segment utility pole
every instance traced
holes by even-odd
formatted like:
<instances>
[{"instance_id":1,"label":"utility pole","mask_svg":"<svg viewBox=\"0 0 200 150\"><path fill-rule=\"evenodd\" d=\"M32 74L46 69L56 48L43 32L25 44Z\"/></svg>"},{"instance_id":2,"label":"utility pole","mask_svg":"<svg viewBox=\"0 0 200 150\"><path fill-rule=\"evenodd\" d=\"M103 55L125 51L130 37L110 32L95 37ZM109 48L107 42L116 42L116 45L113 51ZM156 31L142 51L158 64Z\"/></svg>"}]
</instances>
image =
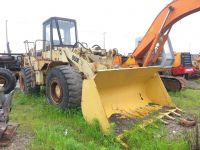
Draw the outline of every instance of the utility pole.
<instances>
[{"instance_id":1,"label":"utility pole","mask_svg":"<svg viewBox=\"0 0 200 150\"><path fill-rule=\"evenodd\" d=\"M7 53L10 54L11 54L10 46L9 45L8 36L7 23L8 21L6 19L6 39Z\"/></svg>"},{"instance_id":2,"label":"utility pole","mask_svg":"<svg viewBox=\"0 0 200 150\"><path fill-rule=\"evenodd\" d=\"M105 50L106 42L106 32L103 32L103 47Z\"/></svg>"}]
</instances>

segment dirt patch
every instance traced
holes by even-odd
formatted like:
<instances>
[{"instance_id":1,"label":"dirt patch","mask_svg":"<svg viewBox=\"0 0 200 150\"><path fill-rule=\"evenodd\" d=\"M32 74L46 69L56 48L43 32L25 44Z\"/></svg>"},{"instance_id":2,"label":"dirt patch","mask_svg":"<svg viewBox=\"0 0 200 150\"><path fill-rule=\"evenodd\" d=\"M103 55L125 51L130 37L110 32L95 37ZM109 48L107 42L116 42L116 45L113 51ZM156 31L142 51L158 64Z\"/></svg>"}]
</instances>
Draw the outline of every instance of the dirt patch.
<instances>
[{"instance_id":1,"label":"dirt patch","mask_svg":"<svg viewBox=\"0 0 200 150\"><path fill-rule=\"evenodd\" d=\"M33 136L29 134L20 134L18 133L14 136L13 141L9 147L5 147L1 148L0 149L5 150L25 150L26 148L30 143L33 138Z\"/></svg>"},{"instance_id":2,"label":"dirt patch","mask_svg":"<svg viewBox=\"0 0 200 150\"><path fill-rule=\"evenodd\" d=\"M170 139L172 139L176 137L178 135L183 133L187 131L191 131L196 127L194 126L187 127L179 124L180 119L183 118L189 118L193 120L193 118L192 118L186 114L184 114L184 115L180 117L172 116L176 119L174 120L167 120L168 124L168 125L165 126L167 127L169 131L169 135L168 133Z\"/></svg>"},{"instance_id":3,"label":"dirt patch","mask_svg":"<svg viewBox=\"0 0 200 150\"><path fill-rule=\"evenodd\" d=\"M151 114L142 118L135 118L125 117L124 115L118 114L113 114L109 119L109 123L113 123L115 124L114 129L116 134L118 135L122 133L123 133L124 130L130 130L136 122L141 121L145 122L147 119L147 121L156 116L159 116L159 113L163 113L168 112L166 111L170 109L165 107L157 111L155 111L151 116ZM187 127L184 126L179 124L180 119L183 118L188 118L193 119L188 114L180 113L181 115L181 117L179 117L175 115L169 115L174 118L175 118L174 120L166 119L163 118L164 121L168 122L168 124L166 126L167 129L168 127L169 133L170 138L172 138L176 135L180 133L182 133L187 130L187 131L190 130L194 129L195 126Z\"/></svg>"},{"instance_id":4,"label":"dirt patch","mask_svg":"<svg viewBox=\"0 0 200 150\"><path fill-rule=\"evenodd\" d=\"M114 129L116 134L118 134L118 135L122 133L123 133L124 130L128 130L132 128L134 123L135 123L136 119L132 118L126 117L120 114L113 114L109 119L109 121L110 123L114 123L116 125Z\"/></svg>"},{"instance_id":5,"label":"dirt patch","mask_svg":"<svg viewBox=\"0 0 200 150\"><path fill-rule=\"evenodd\" d=\"M110 118L109 119L109 123L113 123L115 124L114 128L115 132L117 135L122 134L124 130L129 130L133 127L136 122L148 121L152 119L154 117L152 116L157 116L162 112L166 112L166 111L168 108L163 107L162 109L155 111L151 114L151 113L148 115L141 118L137 117L138 118L128 117L122 114L116 113L117 114L112 114ZM150 105L154 105L156 104L152 104Z\"/></svg>"},{"instance_id":6,"label":"dirt patch","mask_svg":"<svg viewBox=\"0 0 200 150\"><path fill-rule=\"evenodd\" d=\"M189 82L188 80L187 87L188 88L196 90L200 90L200 84L198 83L194 80L190 80Z\"/></svg>"}]
</instances>

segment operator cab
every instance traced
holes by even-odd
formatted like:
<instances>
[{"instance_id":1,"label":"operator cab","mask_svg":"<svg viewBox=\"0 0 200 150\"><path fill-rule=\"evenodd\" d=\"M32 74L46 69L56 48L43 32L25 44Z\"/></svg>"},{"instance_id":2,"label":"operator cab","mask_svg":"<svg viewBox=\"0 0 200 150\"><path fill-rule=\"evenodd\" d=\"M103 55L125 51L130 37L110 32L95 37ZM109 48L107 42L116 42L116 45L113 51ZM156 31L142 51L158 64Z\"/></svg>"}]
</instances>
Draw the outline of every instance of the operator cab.
<instances>
[{"instance_id":1,"label":"operator cab","mask_svg":"<svg viewBox=\"0 0 200 150\"><path fill-rule=\"evenodd\" d=\"M76 44L77 40L77 34L76 21L72 19L63 18L57 17L51 17L43 23L43 41L44 39L43 45L43 49L46 51L51 49L55 49L59 47L72 47Z\"/></svg>"}]
</instances>

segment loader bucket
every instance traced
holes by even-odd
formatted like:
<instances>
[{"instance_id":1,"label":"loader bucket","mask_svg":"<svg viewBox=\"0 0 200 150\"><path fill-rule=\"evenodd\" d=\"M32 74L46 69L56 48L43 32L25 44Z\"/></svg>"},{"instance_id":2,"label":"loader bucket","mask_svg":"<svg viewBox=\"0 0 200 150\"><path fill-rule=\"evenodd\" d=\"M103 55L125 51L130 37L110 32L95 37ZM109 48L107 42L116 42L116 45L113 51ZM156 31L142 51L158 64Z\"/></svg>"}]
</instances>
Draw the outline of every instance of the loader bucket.
<instances>
[{"instance_id":1,"label":"loader bucket","mask_svg":"<svg viewBox=\"0 0 200 150\"><path fill-rule=\"evenodd\" d=\"M109 118L113 115L117 114L121 114L125 116L134 118L147 116L151 112L161 109L163 106L170 107L175 107L170 98L160 78L158 73L159 67L143 67L139 68L129 68L116 70L112 70L100 71L91 79L87 79L83 81L82 100L82 112L84 117L86 121L90 122L97 118L104 132L108 131L109 127Z\"/></svg>"}]
</instances>

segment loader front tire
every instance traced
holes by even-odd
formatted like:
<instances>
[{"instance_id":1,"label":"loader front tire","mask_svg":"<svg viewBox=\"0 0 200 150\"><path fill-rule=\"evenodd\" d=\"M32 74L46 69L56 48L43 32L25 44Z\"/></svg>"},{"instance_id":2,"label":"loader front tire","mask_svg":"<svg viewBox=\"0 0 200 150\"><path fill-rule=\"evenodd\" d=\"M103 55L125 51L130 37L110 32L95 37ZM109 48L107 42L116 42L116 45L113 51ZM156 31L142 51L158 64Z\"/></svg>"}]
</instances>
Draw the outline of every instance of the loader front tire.
<instances>
[{"instance_id":1,"label":"loader front tire","mask_svg":"<svg viewBox=\"0 0 200 150\"><path fill-rule=\"evenodd\" d=\"M47 101L51 104L55 105L60 108L62 109L75 108L80 107L81 98L82 90L82 79L81 74L75 71L72 67L66 65L63 65L52 68L49 72L48 72L46 80L46 91Z\"/></svg>"},{"instance_id":2,"label":"loader front tire","mask_svg":"<svg viewBox=\"0 0 200 150\"><path fill-rule=\"evenodd\" d=\"M31 67L25 67L21 69L20 74L19 80L20 88L21 90L24 94L29 95L34 92L39 92L40 88L41 87L37 86L33 88L31 84L32 84L33 80L32 82L33 78L32 80L32 71Z\"/></svg>"}]
</instances>

